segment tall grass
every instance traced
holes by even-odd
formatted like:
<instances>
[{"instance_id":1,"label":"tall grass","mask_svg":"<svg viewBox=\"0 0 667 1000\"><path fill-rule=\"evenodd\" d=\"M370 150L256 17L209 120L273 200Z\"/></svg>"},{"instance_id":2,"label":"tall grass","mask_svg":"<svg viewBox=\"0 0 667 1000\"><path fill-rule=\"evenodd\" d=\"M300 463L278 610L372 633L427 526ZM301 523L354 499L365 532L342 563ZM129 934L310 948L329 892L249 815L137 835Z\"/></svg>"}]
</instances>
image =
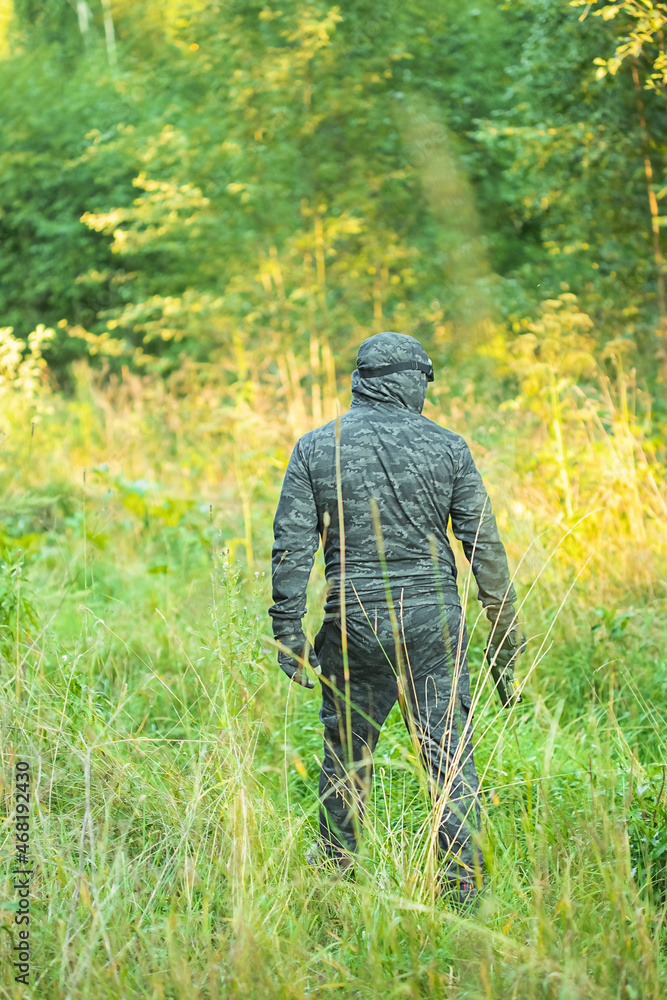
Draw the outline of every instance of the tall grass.
<instances>
[{"instance_id":1,"label":"tall grass","mask_svg":"<svg viewBox=\"0 0 667 1000\"><path fill-rule=\"evenodd\" d=\"M184 369L168 383L129 374L105 384L85 366L78 367L76 393L68 400L49 391L36 347L28 370L9 357L0 398L3 439L0 598L3 880L0 919L12 931L12 764L17 754L30 757L33 774L32 852L37 871L32 888L35 985L22 996L68 997L435 998L659 998L666 992L661 956L667 889L667 807L664 699L667 694L664 499L649 412L624 369L579 383L567 371L556 387L528 403L530 386L500 411L471 391L439 393L427 413L467 435L487 480L517 576L530 653L522 664L526 702L511 716L500 714L482 667L484 635L471 586L468 599L469 655L475 688L476 757L482 780L483 850L490 887L475 918L458 918L439 901L424 873L433 809L398 710L394 710L380 740L356 883L305 869L302 856L316 829L316 779L321 748L317 693L291 687L276 665L267 635L268 567L272 514L290 445L296 435L336 413L331 355L315 343L309 363L237 357L234 370ZM0 996L14 997L9 934L0 934ZM323 585L319 568L312 583L311 634Z\"/></svg>"}]
</instances>

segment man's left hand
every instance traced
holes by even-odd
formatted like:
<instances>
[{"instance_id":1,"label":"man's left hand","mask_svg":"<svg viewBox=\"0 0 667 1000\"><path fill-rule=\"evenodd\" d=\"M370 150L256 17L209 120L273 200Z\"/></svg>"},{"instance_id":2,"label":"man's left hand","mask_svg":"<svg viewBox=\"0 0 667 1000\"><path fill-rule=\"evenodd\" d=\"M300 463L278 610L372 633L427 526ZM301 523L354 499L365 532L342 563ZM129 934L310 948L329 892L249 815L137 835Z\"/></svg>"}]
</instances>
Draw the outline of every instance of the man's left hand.
<instances>
[{"instance_id":1,"label":"man's left hand","mask_svg":"<svg viewBox=\"0 0 667 1000\"><path fill-rule=\"evenodd\" d=\"M518 686L514 680L514 669L516 661L526 648L526 637L524 632L520 633L516 625L504 631L497 623L489 635L485 651L485 657L490 666L493 679L502 703L503 707L510 707L522 701Z\"/></svg>"}]
</instances>

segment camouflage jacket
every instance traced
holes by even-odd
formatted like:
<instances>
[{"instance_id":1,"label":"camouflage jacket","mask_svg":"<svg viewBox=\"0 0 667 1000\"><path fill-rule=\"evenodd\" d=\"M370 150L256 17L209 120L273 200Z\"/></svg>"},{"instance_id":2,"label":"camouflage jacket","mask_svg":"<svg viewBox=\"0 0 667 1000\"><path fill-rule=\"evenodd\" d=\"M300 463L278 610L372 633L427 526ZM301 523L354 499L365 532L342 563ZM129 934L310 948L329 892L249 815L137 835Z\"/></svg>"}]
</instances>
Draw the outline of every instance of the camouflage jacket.
<instances>
[{"instance_id":1,"label":"camouflage jacket","mask_svg":"<svg viewBox=\"0 0 667 1000\"><path fill-rule=\"evenodd\" d=\"M507 560L483 482L464 439L421 415L427 388L427 375L417 369L374 377L362 377L356 369L352 376L353 405L342 417L304 435L296 444L288 465L275 518L272 568L274 605L270 608L275 636L297 628L306 610L306 589L315 554L322 538L328 589L324 617L340 617L342 576L347 614L386 606L386 578L396 605L459 605L456 564L447 533L448 522L472 566L478 587L478 596L493 621L500 610L511 618L516 597L509 575ZM384 332L366 340L359 350L358 365L362 370L416 359L429 362L419 342L406 335ZM385 578L372 511L372 497L376 501L384 552ZM337 489L337 450L340 464L340 498Z\"/></svg>"}]
</instances>

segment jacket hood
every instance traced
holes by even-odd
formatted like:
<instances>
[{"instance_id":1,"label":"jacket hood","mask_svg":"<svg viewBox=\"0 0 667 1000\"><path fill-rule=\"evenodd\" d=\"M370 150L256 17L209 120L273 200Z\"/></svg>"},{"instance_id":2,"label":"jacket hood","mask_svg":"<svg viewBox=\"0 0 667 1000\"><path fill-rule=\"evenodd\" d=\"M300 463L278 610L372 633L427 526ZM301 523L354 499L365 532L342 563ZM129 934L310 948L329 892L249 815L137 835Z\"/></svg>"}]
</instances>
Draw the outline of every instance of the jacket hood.
<instances>
[{"instance_id":1,"label":"jacket hood","mask_svg":"<svg viewBox=\"0 0 667 1000\"><path fill-rule=\"evenodd\" d=\"M371 378L361 378L358 368L352 373L351 382L354 403L370 402L389 403L420 413L423 408L428 384L426 374L418 370L409 370ZM366 339L360 346L357 358L357 365L363 368L371 368L412 361L429 362L428 355L417 339L409 335L392 332L383 332Z\"/></svg>"}]
</instances>

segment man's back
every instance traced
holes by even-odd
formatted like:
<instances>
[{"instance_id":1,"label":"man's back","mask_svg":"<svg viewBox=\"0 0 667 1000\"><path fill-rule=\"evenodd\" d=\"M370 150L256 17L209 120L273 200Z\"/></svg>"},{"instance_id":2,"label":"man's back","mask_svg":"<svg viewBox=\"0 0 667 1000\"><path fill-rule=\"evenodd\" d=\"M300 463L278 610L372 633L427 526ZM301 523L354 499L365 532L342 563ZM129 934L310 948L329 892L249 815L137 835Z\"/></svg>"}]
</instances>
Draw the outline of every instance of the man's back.
<instances>
[{"instance_id":1,"label":"man's back","mask_svg":"<svg viewBox=\"0 0 667 1000\"><path fill-rule=\"evenodd\" d=\"M296 445L289 463L274 524L272 619L280 666L292 681L307 687L314 686L304 669L307 661L321 681L324 751L319 785L320 807L319 845L311 855L348 871L354 862L372 770L372 754L384 722L397 700L420 751L434 797L434 822L437 832L441 890L457 907L473 904L482 878L482 859L472 837L480 832L478 781L473 759L472 720L465 619L460 610L454 557L446 534L449 520L472 566L489 619L512 646L504 661L509 665L515 657L514 591L486 492L464 440L421 416L427 386L434 369L417 339L384 332L363 342L352 378L353 404L346 415L304 436ZM329 589L324 622L311 647L300 623L306 608L306 587L320 538L323 544ZM386 595L385 576L402 623L399 637ZM511 703L509 676L502 702ZM492 631L487 649L493 654Z\"/></svg>"},{"instance_id":2,"label":"man's back","mask_svg":"<svg viewBox=\"0 0 667 1000\"><path fill-rule=\"evenodd\" d=\"M386 603L386 589L379 553L383 547L387 577L395 604L458 604L455 559L447 535L448 520L473 564L484 605L515 600L512 587L509 593L507 562L484 486L464 439L421 415L427 387L426 376L419 370L402 371L377 378L363 378L358 369L352 376L353 401L350 410L341 417L305 435L294 448L275 520L274 585L278 592L272 615L285 611L286 619L303 615L297 596L307 581L299 571L322 537L329 590L324 612L330 617L340 614L341 539L344 534L345 598L349 612ZM369 342L368 369L373 370L373 338ZM344 532L340 531L339 519L341 508Z\"/></svg>"},{"instance_id":3,"label":"man's back","mask_svg":"<svg viewBox=\"0 0 667 1000\"><path fill-rule=\"evenodd\" d=\"M344 530L347 605L383 603L385 599L385 589L379 553L383 549L386 572L395 602L402 597L404 604L438 602L438 587L446 604L457 603L455 559L446 533L455 486L461 481L460 470L468 449L462 439L415 412L388 404L375 404L355 399L350 411L342 416L338 429L335 421L308 434L300 443L300 453L308 471L317 512L318 528L323 537L326 573L330 586L326 611L334 614L340 602L341 534L339 524L339 478ZM439 583L434 572L433 544L440 570ZM336 471L337 434L339 442L339 476ZM378 515L374 518L372 500Z\"/></svg>"}]
</instances>

